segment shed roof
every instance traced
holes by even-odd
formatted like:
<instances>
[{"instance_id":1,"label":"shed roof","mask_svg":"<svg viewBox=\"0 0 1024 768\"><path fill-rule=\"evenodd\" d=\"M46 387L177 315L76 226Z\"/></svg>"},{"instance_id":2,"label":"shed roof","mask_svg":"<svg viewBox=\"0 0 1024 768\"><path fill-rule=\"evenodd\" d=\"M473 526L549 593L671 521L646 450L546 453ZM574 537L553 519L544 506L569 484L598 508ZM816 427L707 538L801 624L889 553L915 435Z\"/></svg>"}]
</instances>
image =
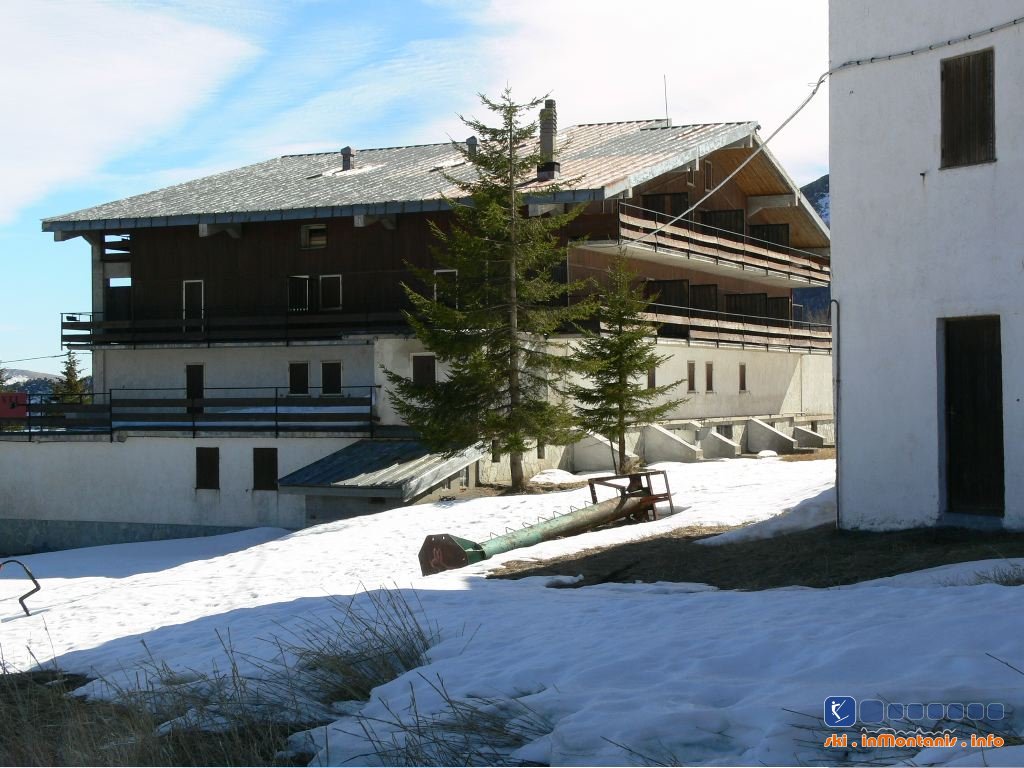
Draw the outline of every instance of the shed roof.
<instances>
[{"instance_id":1,"label":"shed roof","mask_svg":"<svg viewBox=\"0 0 1024 768\"><path fill-rule=\"evenodd\" d=\"M290 493L359 496L401 497L405 501L411 500L479 459L485 452L482 445L474 446L452 455L432 452L417 440L384 440L362 439L281 478L278 483L280 492Z\"/></svg>"},{"instance_id":2,"label":"shed roof","mask_svg":"<svg viewBox=\"0 0 1024 768\"><path fill-rule=\"evenodd\" d=\"M441 171L458 178L470 178L471 168L450 142L426 145L355 150L353 168L342 171L342 152L289 155L43 220L43 231L72 231L213 223L322 218L363 214L386 214L446 209L443 198L459 195ZM571 187L539 199L569 202L605 199L712 152L753 136L758 126L753 121L670 126L663 119L576 125L559 132L561 177L575 180ZM543 188L544 182L533 182L524 187L525 193Z\"/></svg>"}]
</instances>

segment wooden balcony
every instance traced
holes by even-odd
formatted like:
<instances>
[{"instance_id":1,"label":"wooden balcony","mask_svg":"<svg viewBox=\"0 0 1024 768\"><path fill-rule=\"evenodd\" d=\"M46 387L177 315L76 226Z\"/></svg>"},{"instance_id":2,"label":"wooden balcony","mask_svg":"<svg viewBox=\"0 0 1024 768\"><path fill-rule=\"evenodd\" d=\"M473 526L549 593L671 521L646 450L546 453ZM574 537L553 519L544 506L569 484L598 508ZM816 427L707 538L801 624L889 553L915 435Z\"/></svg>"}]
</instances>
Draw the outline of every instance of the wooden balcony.
<instances>
[{"instance_id":1,"label":"wooden balcony","mask_svg":"<svg viewBox=\"0 0 1024 768\"><path fill-rule=\"evenodd\" d=\"M324 433L346 433L374 436L377 418L375 411L378 386L344 387L337 395L326 395L315 389L304 395L290 395L287 388L207 389L201 398L186 398L182 389L121 389L84 396L18 395L0 415L0 439L31 440L46 437L85 435L113 435L118 432L169 432L193 436L238 433L279 434L301 432Z\"/></svg>"},{"instance_id":2,"label":"wooden balcony","mask_svg":"<svg viewBox=\"0 0 1024 768\"><path fill-rule=\"evenodd\" d=\"M700 345L829 354L832 348L831 325L778 318L752 316L652 303L644 318L661 326L660 335L667 337L686 338L693 344Z\"/></svg>"},{"instance_id":3,"label":"wooden balcony","mask_svg":"<svg viewBox=\"0 0 1024 768\"><path fill-rule=\"evenodd\" d=\"M727 231L683 221L668 224L672 219L665 215L620 202L619 209L619 240L615 242L580 242L575 247L611 255L623 250L632 259L685 268L710 274L734 277L760 284L787 288L826 287L830 284L830 269L828 258L813 252L776 244Z\"/></svg>"},{"instance_id":4,"label":"wooden balcony","mask_svg":"<svg viewBox=\"0 0 1024 768\"><path fill-rule=\"evenodd\" d=\"M349 334L405 327L405 321L400 312L330 312L320 313L298 312L258 316L240 316L214 311L202 311L199 317L180 317L113 319L91 312L63 313L61 317L61 342L67 348L84 348L116 346L132 347L170 345L210 345L219 343L272 342L282 343L337 339Z\"/></svg>"}]
</instances>

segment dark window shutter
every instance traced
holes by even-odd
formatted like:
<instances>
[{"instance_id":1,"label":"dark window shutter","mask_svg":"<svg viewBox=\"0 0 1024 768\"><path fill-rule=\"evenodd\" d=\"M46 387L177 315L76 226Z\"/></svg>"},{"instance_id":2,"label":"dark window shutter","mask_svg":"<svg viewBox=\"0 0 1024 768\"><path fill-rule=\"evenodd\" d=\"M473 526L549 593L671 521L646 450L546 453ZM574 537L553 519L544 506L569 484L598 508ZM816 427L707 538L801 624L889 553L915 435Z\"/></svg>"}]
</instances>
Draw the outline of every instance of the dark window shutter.
<instances>
[{"instance_id":1,"label":"dark window shutter","mask_svg":"<svg viewBox=\"0 0 1024 768\"><path fill-rule=\"evenodd\" d=\"M324 362L322 365L322 394L327 395L334 395L341 394L342 382L342 366L340 362Z\"/></svg>"},{"instance_id":2,"label":"dark window shutter","mask_svg":"<svg viewBox=\"0 0 1024 768\"><path fill-rule=\"evenodd\" d=\"M305 395L309 393L308 381L309 379L309 367L307 362L289 363L289 394L294 395Z\"/></svg>"},{"instance_id":3,"label":"dark window shutter","mask_svg":"<svg viewBox=\"0 0 1024 768\"><path fill-rule=\"evenodd\" d=\"M253 448L253 490L277 490L278 462L278 452L276 448Z\"/></svg>"},{"instance_id":4,"label":"dark window shutter","mask_svg":"<svg viewBox=\"0 0 1024 768\"><path fill-rule=\"evenodd\" d=\"M413 383L417 386L427 386L436 383L436 360L434 355L414 355L412 359L413 365Z\"/></svg>"},{"instance_id":5,"label":"dark window shutter","mask_svg":"<svg viewBox=\"0 0 1024 768\"><path fill-rule=\"evenodd\" d=\"M941 61L941 167L953 167L995 161L994 58L994 51L990 49Z\"/></svg>"},{"instance_id":6,"label":"dark window shutter","mask_svg":"<svg viewBox=\"0 0 1024 768\"><path fill-rule=\"evenodd\" d=\"M196 471L196 489L209 489L216 490L220 488L219 481L219 447L200 447L195 449Z\"/></svg>"}]
</instances>

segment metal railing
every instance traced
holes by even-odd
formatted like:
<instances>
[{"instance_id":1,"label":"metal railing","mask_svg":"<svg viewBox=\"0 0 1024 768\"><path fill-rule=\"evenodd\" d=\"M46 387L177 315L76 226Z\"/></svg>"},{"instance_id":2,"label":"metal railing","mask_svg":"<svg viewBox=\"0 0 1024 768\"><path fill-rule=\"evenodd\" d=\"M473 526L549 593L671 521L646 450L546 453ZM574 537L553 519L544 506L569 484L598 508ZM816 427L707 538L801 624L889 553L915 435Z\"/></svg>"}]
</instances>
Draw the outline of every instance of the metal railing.
<instances>
[{"instance_id":1,"label":"metal railing","mask_svg":"<svg viewBox=\"0 0 1024 768\"><path fill-rule=\"evenodd\" d=\"M315 312L300 310L264 315L255 315L223 310L203 310L192 316L185 316L179 311L175 317L118 317L112 313L94 312L67 312L61 314L61 341L63 346L108 345L134 345L160 343L191 343L210 344L219 342L278 341L284 342L338 338L347 332L363 328L405 323L400 312L367 312L333 311Z\"/></svg>"},{"instance_id":2,"label":"metal railing","mask_svg":"<svg viewBox=\"0 0 1024 768\"><path fill-rule=\"evenodd\" d=\"M5 397L0 415L0 439L33 439L50 435L85 435L108 434L112 438L117 431L187 432L194 437L204 433L221 432L271 433L275 435L298 432L358 432L374 436L379 385L345 386L335 393L325 393L322 388L307 387L300 393L286 387L205 388L199 396L190 396L185 388L115 388L107 392L73 396L23 394Z\"/></svg>"}]
</instances>

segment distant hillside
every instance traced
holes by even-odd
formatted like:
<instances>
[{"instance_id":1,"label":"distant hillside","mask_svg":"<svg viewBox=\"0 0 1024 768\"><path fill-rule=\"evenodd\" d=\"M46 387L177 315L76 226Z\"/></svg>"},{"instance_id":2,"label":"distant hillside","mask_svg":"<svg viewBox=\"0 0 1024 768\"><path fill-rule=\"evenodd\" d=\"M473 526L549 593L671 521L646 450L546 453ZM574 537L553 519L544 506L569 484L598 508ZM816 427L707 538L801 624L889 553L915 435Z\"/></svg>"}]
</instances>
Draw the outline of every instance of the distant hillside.
<instances>
[{"instance_id":1,"label":"distant hillside","mask_svg":"<svg viewBox=\"0 0 1024 768\"><path fill-rule=\"evenodd\" d=\"M830 204L829 173L825 175L801 188L801 191L808 200L815 208L818 213L826 224L830 224Z\"/></svg>"},{"instance_id":2,"label":"distant hillside","mask_svg":"<svg viewBox=\"0 0 1024 768\"><path fill-rule=\"evenodd\" d=\"M23 369L7 369L8 378L6 384L15 391L44 395L52 393L54 383L60 379L59 375ZM86 376L84 380L88 388L91 389L91 376Z\"/></svg>"}]
</instances>

